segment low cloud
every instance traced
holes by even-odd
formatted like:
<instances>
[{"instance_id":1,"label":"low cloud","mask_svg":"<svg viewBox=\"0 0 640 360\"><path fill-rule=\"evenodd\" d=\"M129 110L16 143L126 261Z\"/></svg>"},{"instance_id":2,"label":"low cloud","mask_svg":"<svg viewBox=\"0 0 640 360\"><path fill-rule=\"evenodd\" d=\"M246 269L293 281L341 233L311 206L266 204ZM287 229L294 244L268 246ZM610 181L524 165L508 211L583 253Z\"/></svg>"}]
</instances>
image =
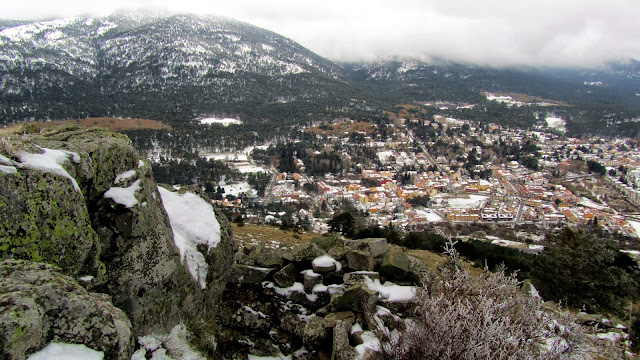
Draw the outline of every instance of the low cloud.
<instances>
[{"instance_id":1,"label":"low cloud","mask_svg":"<svg viewBox=\"0 0 640 360\"><path fill-rule=\"evenodd\" d=\"M469 0L444 1L438 0L397 0L392 2L379 0L364 2L328 0L321 2L305 2L289 0L257 1L250 0L224 1L160 1L142 0L132 1L116 0L96 6L69 0L36 3L40 0L25 0L12 9L10 4L0 5L0 12L6 18L37 18L86 14L105 14L119 8L161 7L171 11L221 15L252 23L289 37L322 56L339 61L375 60L384 57L438 58L492 65L557 65L564 66L581 65L596 66L607 60L640 59L640 28L636 25L640 4L637 0L535 0L489 0L485 1ZM23 9L39 9L28 13Z\"/></svg>"}]
</instances>

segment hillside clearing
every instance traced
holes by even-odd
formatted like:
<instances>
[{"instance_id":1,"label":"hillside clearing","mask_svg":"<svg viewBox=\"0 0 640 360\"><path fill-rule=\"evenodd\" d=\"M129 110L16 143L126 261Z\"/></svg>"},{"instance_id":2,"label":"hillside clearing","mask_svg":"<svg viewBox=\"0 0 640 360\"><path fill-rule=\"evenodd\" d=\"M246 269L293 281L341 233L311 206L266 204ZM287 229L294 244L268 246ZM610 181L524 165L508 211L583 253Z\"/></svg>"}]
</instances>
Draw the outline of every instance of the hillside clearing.
<instances>
[{"instance_id":1,"label":"hillside clearing","mask_svg":"<svg viewBox=\"0 0 640 360\"><path fill-rule=\"evenodd\" d=\"M171 127L156 120L144 119L120 118L101 117L97 118L90 118L40 122L20 122L10 125L5 128L0 129L0 135L3 135L19 131L24 124L31 124L35 125L41 129L49 129L61 126L76 126L81 129L85 129L93 127L103 128L107 130L119 132L120 131L148 129L172 131Z\"/></svg>"}]
</instances>

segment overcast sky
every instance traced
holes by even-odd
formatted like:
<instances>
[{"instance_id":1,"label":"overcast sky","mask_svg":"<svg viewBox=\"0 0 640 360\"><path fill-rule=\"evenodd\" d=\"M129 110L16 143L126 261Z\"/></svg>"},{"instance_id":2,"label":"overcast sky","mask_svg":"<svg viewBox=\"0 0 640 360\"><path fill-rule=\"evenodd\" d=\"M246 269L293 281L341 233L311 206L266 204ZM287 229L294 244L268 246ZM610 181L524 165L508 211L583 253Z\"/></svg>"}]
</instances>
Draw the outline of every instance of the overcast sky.
<instances>
[{"instance_id":1,"label":"overcast sky","mask_svg":"<svg viewBox=\"0 0 640 360\"><path fill-rule=\"evenodd\" d=\"M5 0L0 3L0 18L29 19L40 19L45 17L107 14L115 10L150 7L177 12L222 15L251 23L289 37L315 52L332 60L355 61L394 57L440 58L494 65L596 65L606 60L640 59L640 0L357 0L165 0L110 0L106 1L68 0Z\"/></svg>"}]
</instances>

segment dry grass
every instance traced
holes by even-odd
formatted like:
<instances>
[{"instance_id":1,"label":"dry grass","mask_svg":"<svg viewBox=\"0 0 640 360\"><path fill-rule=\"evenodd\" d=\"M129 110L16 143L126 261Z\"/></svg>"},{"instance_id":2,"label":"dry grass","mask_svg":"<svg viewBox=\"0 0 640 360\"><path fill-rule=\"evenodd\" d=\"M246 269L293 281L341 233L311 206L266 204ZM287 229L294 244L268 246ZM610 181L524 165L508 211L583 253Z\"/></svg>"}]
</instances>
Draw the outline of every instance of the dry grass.
<instances>
[{"instance_id":1,"label":"dry grass","mask_svg":"<svg viewBox=\"0 0 640 360\"><path fill-rule=\"evenodd\" d=\"M138 130L142 129L163 130L171 131L171 127L156 120L144 119L138 119L124 118L126 119L101 117L102 118L90 118L70 120L39 122L27 122L37 126L41 129L49 129L61 126L76 126L82 129L97 127L112 131ZM0 135L4 135L14 133L20 130L24 122L10 125L5 128L0 128Z\"/></svg>"},{"instance_id":2,"label":"dry grass","mask_svg":"<svg viewBox=\"0 0 640 360\"><path fill-rule=\"evenodd\" d=\"M290 230L282 230L277 227L266 225L247 224L243 226L239 226L235 223L232 223L232 227L235 240L241 244L263 244L267 246L278 247L292 247L296 245L310 242L315 237L321 236L320 234L308 232L298 232Z\"/></svg>"},{"instance_id":3,"label":"dry grass","mask_svg":"<svg viewBox=\"0 0 640 360\"><path fill-rule=\"evenodd\" d=\"M300 244L311 242L313 238L322 236L321 234L309 232L298 233L290 230L282 230L277 227L265 225L247 224L239 227L236 223L232 223L232 227L235 240L241 244L261 244L272 247L283 247L290 248ZM433 271L437 271L439 265L444 264L448 258L446 255L423 250L411 250L406 248L391 244L391 247L402 251L423 261ZM478 276L482 273L482 269L475 267L469 261L463 261L463 269L468 270L472 275Z\"/></svg>"},{"instance_id":4,"label":"dry grass","mask_svg":"<svg viewBox=\"0 0 640 360\"><path fill-rule=\"evenodd\" d=\"M428 266L431 271L437 272L439 266L443 264L448 260L448 256L441 254L436 253L425 250L414 249L410 250L403 247L399 247L391 245L402 250L408 255L415 257L421 260ZM474 267L472 263L463 260L462 264L462 268L470 272L474 276L479 276L482 274L483 270L477 267Z\"/></svg>"}]
</instances>

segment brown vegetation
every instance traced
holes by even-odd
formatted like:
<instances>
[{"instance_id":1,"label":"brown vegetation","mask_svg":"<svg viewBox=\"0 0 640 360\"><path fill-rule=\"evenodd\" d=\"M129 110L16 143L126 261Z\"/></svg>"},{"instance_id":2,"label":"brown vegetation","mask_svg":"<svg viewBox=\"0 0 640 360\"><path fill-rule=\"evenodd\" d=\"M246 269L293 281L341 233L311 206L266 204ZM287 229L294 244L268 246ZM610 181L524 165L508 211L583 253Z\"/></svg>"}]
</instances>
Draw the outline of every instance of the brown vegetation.
<instances>
[{"instance_id":1,"label":"brown vegetation","mask_svg":"<svg viewBox=\"0 0 640 360\"><path fill-rule=\"evenodd\" d=\"M41 129L46 129L55 128L61 126L75 126L82 129L97 127L112 131L140 130L141 129L164 130L171 131L171 127L156 120L144 119L120 118L115 118L101 117L99 118L91 118L41 122L28 122L28 124L32 124ZM6 127L0 130L0 136L18 131L24 126L25 122L21 122Z\"/></svg>"}]
</instances>

